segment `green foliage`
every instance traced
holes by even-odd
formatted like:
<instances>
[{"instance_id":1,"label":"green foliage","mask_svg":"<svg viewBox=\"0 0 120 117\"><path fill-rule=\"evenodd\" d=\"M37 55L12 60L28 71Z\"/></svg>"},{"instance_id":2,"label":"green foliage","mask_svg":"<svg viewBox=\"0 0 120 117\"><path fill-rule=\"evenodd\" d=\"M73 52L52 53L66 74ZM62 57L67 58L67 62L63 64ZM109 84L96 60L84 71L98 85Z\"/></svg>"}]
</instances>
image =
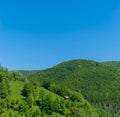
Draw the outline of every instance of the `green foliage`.
<instances>
[{"instance_id":1,"label":"green foliage","mask_svg":"<svg viewBox=\"0 0 120 117\"><path fill-rule=\"evenodd\" d=\"M24 80L21 73L17 71L13 71L9 72L9 80L14 81L20 80Z\"/></svg>"},{"instance_id":2,"label":"green foliage","mask_svg":"<svg viewBox=\"0 0 120 117\"><path fill-rule=\"evenodd\" d=\"M33 89L33 85L31 83L27 82L26 82L24 86L22 91L22 95L25 97L30 97L28 96L32 95L33 90L32 92Z\"/></svg>"},{"instance_id":3,"label":"green foliage","mask_svg":"<svg viewBox=\"0 0 120 117\"><path fill-rule=\"evenodd\" d=\"M0 71L0 98L4 99L8 97L9 95L9 83L7 79L8 79L7 73L2 71Z\"/></svg>"},{"instance_id":4,"label":"green foliage","mask_svg":"<svg viewBox=\"0 0 120 117\"><path fill-rule=\"evenodd\" d=\"M104 63L99 63L94 61L84 60L73 60L75 61L70 61L62 63L52 68L46 70L40 71L30 76L29 79L33 81L40 81L41 83L41 85L44 81L51 82L48 87L44 87L62 96L65 94L60 94L61 92L63 93L62 89L69 89L73 91L78 91L76 92L82 93L85 98L86 99L95 106L100 109L102 109L106 112L113 114L111 115L113 116L117 114L118 115L120 114L119 110L120 104L120 91L119 93L120 85L120 71L118 68L119 64L117 67L112 67L117 65L117 63L111 66L112 65L107 65ZM55 87L54 84L58 84L61 87L59 92L59 88Z\"/></svg>"},{"instance_id":5,"label":"green foliage","mask_svg":"<svg viewBox=\"0 0 120 117\"><path fill-rule=\"evenodd\" d=\"M109 66L120 69L120 61L111 61L107 62L103 62L104 65Z\"/></svg>"},{"instance_id":6,"label":"green foliage","mask_svg":"<svg viewBox=\"0 0 120 117\"><path fill-rule=\"evenodd\" d=\"M114 67L110 65L106 65L105 63L99 63L94 61L82 60L77 60L73 61L65 62L54 67L46 70L40 71L22 71L25 78L29 76L30 80L21 80L23 77L19 72L15 71L9 72L6 68L0 67L0 117L120 117L119 109L120 105L120 95L119 91L120 87L120 72L118 67ZM68 99L64 98L66 96L70 97Z\"/></svg>"}]
</instances>

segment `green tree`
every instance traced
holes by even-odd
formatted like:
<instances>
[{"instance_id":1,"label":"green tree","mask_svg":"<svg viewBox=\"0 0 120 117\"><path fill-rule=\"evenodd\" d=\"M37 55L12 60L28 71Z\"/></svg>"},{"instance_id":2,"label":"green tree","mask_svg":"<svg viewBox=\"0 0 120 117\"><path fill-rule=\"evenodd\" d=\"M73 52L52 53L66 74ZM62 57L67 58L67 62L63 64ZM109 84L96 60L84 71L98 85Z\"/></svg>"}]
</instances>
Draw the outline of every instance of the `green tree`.
<instances>
[{"instance_id":1,"label":"green tree","mask_svg":"<svg viewBox=\"0 0 120 117\"><path fill-rule=\"evenodd\" d=\"M32 83L28 82L26 82L24 86L22 91L22 95L27 98L28 97L31 95L32 95L33 91L33 87Z\"/></svg>"}]
</instances>

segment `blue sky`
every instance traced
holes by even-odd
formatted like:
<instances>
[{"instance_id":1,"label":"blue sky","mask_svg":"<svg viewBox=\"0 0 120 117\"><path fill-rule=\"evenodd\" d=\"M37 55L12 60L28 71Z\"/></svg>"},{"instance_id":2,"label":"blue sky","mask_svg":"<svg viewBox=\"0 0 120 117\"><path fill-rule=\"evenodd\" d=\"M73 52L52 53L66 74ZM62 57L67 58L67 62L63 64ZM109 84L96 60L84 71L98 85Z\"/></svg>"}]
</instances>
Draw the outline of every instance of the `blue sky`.
<instances>
[{"instance_id":1,"label":"blue sky","mask_svg":"<svg viewBox=\"0 0 120 117\"><path fill-rule=\"evenodd\" d=\"M57 64L61 62L73 59L88 59L98 61L103 61L120 60L120 1L118 0L73 0L40 0L1 0L0 3L0 63L4 66L8 67L10 70L17 69L43 69L48 68Z\"/></svg>"}]
</instances>

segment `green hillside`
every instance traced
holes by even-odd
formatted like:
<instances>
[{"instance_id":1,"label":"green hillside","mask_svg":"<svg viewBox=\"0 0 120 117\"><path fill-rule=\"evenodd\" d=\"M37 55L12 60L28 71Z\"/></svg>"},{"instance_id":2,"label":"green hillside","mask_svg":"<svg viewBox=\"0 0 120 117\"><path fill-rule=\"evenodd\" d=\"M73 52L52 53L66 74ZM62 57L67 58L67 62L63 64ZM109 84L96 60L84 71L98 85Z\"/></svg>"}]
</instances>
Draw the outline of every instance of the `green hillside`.
<instances>
[{"instance_id":1,"label":"green hillside","mask_svg":"<svg viewBox=\"0 0 120 117\"><path fill-rule=\"evenodd\" d=\"M120 71L117 65L119 64L109 63L101 63L90 60L74 60L65 62L59 64L52 68L44 70L30 71L11 71L9 72L7 68L0 66L0 117L120 117L120 110L119 112L120 106ZM109 64L115 64L113 65L107 65ZM26 78L26 80L23 79Z\"/></svg>"},{"instance_id":2,"label":"green hillside","mask_svg":"<svg viewBox=\"0 0 120 117\"><path fill-rule=\"evenodd\" d=\"M81 93L78 93L74 91L70 90L62 91L65 93L63 94L68 94L69 98L68 99L64 99L64 96L59 95L60 90L61 91L62 87L55 85L55 87L51 86L51 89L48 90L48 89L41 86L40 87L40 83L21 80L20 76L18 74L20 73L14 72L10 72L5 69L0 69L0 117L104 117L104 115L109 116L109 113L106 113L98 109L93 106L85 99L84 98ZM54 89L58 90L57 91L56 93L51 91ZM44 86L48 86L46 85L44 84Z\"/></svg>"},{"instance_id":3,"label":"green hillside","mask_svg":"<svg viewBox=\"0 0 120 117\"><path fill-rule=\"evenodd\" d=\"M120 107L120 72L117 68L112 66L106 65L102 63L97 62L88 60L72 60L74 61L70 61L62 63L52 68L46 70L40 71L30 76L29 79L33 81L38 81L42 84L44 84L45 81L48 81L52 84L53 83L60 85L60 86L65 88L70 89L77 92L81 92L85 98L86 99L95 106L103 110L112 114L113 115L117 114L118 116L120 113L119 109Z\"/></svg>"},{"instance_id":4,"label":"green hillside","mask_svg":"<svg viewBox=\"0 0 120 117\"><path fill-rule=\"evenodd\" d=\"M117 68L119 68L120 70L120 61L110 61L106 62L103 62L104 65L111 66Z\"/></svg>"}]
</instances>

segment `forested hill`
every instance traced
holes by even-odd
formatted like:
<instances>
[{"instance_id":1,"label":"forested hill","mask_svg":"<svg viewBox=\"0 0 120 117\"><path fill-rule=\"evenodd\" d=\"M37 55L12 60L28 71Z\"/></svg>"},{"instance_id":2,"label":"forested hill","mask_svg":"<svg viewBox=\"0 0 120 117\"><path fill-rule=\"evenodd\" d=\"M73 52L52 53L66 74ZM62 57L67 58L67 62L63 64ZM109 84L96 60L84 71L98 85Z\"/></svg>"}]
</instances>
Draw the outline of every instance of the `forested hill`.
<instances>
[{"instance_id":1,"label":"forested hill","mask_svg":"<svg viewBox=\"0 0 120 117\"><path fill-rule=\"evenodd\" d=\"M51 68L44 70L38 70L26 71L22 70L18 71L8 71L8 69L0 66L0 107L1 105L0 112L0 117L7 117L11 116L16 117L16 115L20 117L23 115L26 117L31 117L35 115L39 117L38 115L42 116L61 117L99 117L120 117L120 75L119 62L104 62L102 63L90 60L72 60L65 62L61 63ZM64 100L64 95L69 97L68 101ZM26 77L29 80L25 80Z\"/></svg>"},{"instance_id":2,"label":"forested hill","mask_svg":"<svg viewBox=\"0 0 120 117\"><path fill-rule=\"evenodd\" d=\"M110 66L120 69L120 61L110 61L106 62L103 62L104 65Z\"/></svg>"},{"instance_id":3,"label":"forested hill","mask_svg":"<svg viewBox=\"0 0 120 117\"><path fill-rule=\"evenodd\" d=\"M103 110L107 111L113 114L120 114L119 108L120 108L120 85L120 70L115 67L101 63L89 60L71 60L73 61L64 62L52 68L46 70L40 71L30 76L29 79L34 81L38 81L42 84L47 81L50 84L54 83L66 88L70 89L74 91L81 92L86 99L94 105L98 107Z\"/></svg>"},{"instance_id":4,"label":"forested hill","mask_svg":"<svg viewBox=\"0 0 120 117\"><path fill-rule=\"evenodd\" d=\"M0 117L98 117L111 116L109 113L102 111L101 110L96 108L93 106L85 99L84 98L81 93L76 92L69 89L67 90L63 90L63 88L58 86L59 85L52 85L49 87L45 87L49 85L44 84L42 87L38 82L32 82L22 79L22 78L19 73L20 72L12 71L14 72L9 72L6 68L0 67ZM64 98L67 97L69 98Z\"/></svg>"},{"instance_id":5,"label":"forested hill","mask_svg":"<svg viewBox=\"0 0 120 117\"><path fill-rule=\"evenodd\" d=\"M20 72L23 77L28 77L33 75L38 72L48 71L49 69L45 69L47 70L16 70L16 71ZM79 60L70 60L72 61L64 62L54 67L53 68L58 67L60 68L61 65L62 69L65 65L67 66L71 66L70 67L75 70L77 70L73 68L77 68L77 61L81 61ZM120 61L105 61L107 62L103 62L99 63L101 62L96 62L96 64L102 64L106 66L112 67L120 69ZM74 67L72 68L71 63L72 62L74 62ZM83 61L90 61L88 60L80 60ZM94 62L96 61L91 61ZM52 69L51 67L50 70L51 69ZM83 64L84 64L84 63L83 62Z\"/></svg>"}]
</instances>

